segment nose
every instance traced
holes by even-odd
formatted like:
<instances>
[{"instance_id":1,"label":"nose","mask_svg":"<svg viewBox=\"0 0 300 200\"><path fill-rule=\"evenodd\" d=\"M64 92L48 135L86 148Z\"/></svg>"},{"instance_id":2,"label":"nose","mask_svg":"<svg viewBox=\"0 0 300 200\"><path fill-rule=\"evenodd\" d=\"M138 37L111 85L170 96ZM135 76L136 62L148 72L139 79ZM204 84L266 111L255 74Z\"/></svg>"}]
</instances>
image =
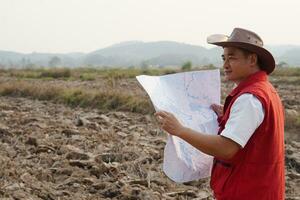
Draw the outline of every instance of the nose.
<instances>
[{"instance_id":1,"label":"nose","mask_svg":"<svg viewBox=\"0 0 300 200\"><path fill-rule=\"evenodd\" d=\"M229 66L229 62L228 59L223 59L223 68L225 69L229 68L230 64Z\"/></svg>"}]
</instances>

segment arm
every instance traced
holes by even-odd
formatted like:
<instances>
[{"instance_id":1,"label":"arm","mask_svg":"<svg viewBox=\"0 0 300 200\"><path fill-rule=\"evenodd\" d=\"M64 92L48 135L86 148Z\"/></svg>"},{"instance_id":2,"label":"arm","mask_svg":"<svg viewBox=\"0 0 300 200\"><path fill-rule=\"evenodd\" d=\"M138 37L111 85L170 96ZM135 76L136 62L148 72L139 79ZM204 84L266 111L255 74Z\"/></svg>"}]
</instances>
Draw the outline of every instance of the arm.
<instances>
[{"instance_id":1,"label":"arm","mask_svg":"<svg viewBox=\"0 0 300 200\"><path fill-rule=\"evenodd\" d=\"M179 137L191 144L191 145L205 153L221 159L225 159L226 160L232 158L237 152L240 148L240 146L236 143L230 139L227 138L220 135L210 135L197 132L191 129L187 128L184 127L183 131L180 133Z\"/></svg>"},{"instance_id":2,"label":"arm","mask_svg":"<svg viewBox=\"0 0 300 200\"><path fill-rule=\"evenodd\" d=\"M221 159L229 159L233 157L241 147L235 142L229 139L219 135L209 135L197 132L188 128L183 126L175 117L173 114L163 111L155 113L158 119L161 124L161 128L166 131L172 135L179 137L189 143L196 148L205 153Z\"/></svg>"}]
</instances>

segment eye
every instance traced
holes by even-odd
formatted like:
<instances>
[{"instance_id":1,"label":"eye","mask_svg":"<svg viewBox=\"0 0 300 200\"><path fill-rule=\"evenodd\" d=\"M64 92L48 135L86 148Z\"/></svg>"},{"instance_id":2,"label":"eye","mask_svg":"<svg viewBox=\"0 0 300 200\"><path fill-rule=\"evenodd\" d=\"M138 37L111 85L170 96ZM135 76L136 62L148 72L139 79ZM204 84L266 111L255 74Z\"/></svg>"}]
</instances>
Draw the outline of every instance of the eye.
<instances>
[{"instance_id":1,"label":"eye","mask_svg":"<svg viewBox=\"0 0 300 200\"><path fill-rule=\"evenodd\" d=\"M228 59L228 60L232 60L237 59L233 56L229 56Z\"/></svg>"}]
</instances>

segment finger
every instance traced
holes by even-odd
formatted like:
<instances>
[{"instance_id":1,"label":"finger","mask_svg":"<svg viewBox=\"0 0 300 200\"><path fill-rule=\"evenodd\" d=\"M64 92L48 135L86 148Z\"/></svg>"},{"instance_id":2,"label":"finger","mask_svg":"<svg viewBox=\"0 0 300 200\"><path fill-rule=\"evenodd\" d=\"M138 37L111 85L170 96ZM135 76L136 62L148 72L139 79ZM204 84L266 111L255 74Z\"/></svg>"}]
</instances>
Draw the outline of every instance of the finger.
<instances>
[{"instance_id":1,"label":"finger","mask_svg":"<svg viewBox=\"0 0 300 200\"><path fill-rule=\"evenodd\" d=\"M211 107L211 109L215 112L219 112L223 109L222 108L221 106L216 104L212 104Z\"/></svg>"},{"instance_id":2,"label":"finger","mask_svg":"<svg viewBox=\"0 0 300 200\"><path fill-rule=\"evenodd\" d=\"M218 105L217 104L213 104L209 107L214 110L218 108Z\"/></svg>"},{"instance_id":3,"label":"finger","mask_svg":"<svg viewBox=\"0 0 300 200\"><path fill-rule=\"evenodd\" d=\"M161 126L161 128L165 131L167 131L167 128L165 123L164 122Z\"/></svg>"},{"instance_id":4,"label":"finger","mask_svg":"<svg viewBox=\"0 0 300 200\"><path fill-rule=\"evenodd\" d=\"M155 113L155 116L158 122L162 122L164 119L165 118L161 116L160 113Z\"/></svg>"},{"instance_id":5,"label":"finger","mask_svg":"<svg viewBox=\"0 0 300 200\"><path fill-rule=\"evenodd\" d=\"M163 117L164 118L168 116L168 114L164 111L158 111L160 112L156 112L155 115L156 116Z\"/></svg>"},{"instance_id":6,"label":"finger","mask_svg":"<svg viewBox=\"0 0 300 200\"><path fill-rule=\"evenodd\" d=\"M158 116L157 117L158 122L162 125L168 123L169 119L168 121L168 117L164 117Z\"/></svg>"}]
</instances>

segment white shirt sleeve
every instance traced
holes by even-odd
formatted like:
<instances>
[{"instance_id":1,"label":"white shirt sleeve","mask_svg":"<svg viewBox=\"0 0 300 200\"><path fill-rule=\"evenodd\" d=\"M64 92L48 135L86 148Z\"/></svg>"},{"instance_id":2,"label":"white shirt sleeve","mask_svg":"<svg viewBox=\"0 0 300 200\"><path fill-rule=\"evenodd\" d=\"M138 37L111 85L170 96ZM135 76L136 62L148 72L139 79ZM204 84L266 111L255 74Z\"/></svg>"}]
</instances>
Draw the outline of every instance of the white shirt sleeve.
<instances>
[{"instance_id":1,"label":"white shirt sleeve","mask_svg":"<svg viewBox=\"0 0 300 200\"><path fill-rule=\"evenodd\" d=\"M231 108L230 114L224 130L219 134L232 140L237 143L243 148L247 143L250 138L262 122L264 118L264 112L263 107L260 101L252 94L246 93L239 96L233 104Z\"/></svg>"}]
</instances>

